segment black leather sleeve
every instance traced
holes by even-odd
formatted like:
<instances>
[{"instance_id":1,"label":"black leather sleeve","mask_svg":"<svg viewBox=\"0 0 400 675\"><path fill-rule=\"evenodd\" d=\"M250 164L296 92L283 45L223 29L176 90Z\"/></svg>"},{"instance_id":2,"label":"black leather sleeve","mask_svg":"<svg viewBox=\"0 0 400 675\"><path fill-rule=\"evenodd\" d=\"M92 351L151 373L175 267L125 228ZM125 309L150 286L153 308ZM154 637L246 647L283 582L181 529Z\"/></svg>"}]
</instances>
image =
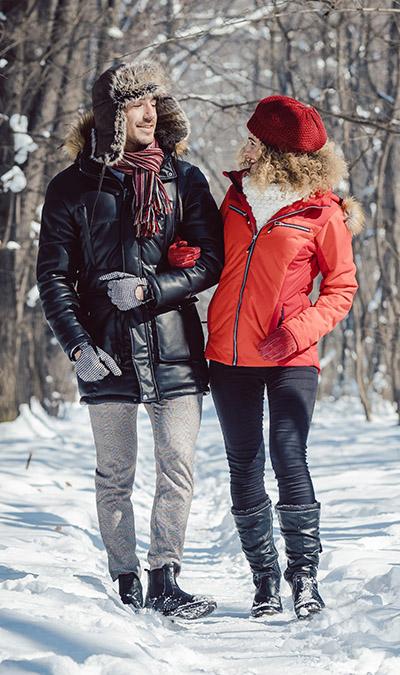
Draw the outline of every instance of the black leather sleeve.
<instances>
[{"instance_id":1,"label":"black leather sleeve","mask_svg":"<svg viewBox=\"0 0 400 675\"><path fill-rule=\"evenodd\" d=\"M183 218L178 234L192 246L199 246L201 250L201 255L193 268L181 269L172 269L156 275L149 275L148 279L153 291L156 307L167 305L175 305L212 286L218 282L223 264L223 238L221 217L217 206L210 192L208 183L205 177L197 167L192 166L182 181Z\"/></svg>"},{"instance_id":2,"label":"black leather sleeve","mask_svg":"<svg viewBox=\"0 0 400 675\"><path fill-rule=\"evenodd\" d=\"M69 210L54 186L53 180L48 188L43 209L37 263L37 280L40 297L45 317L61 347L70 358L71 351L75 346L83 342L92 342L90 336L82 326L79 320L79 301L75 288L78 261L79 241L75 222Z\"/></svg>"}]
</instances>

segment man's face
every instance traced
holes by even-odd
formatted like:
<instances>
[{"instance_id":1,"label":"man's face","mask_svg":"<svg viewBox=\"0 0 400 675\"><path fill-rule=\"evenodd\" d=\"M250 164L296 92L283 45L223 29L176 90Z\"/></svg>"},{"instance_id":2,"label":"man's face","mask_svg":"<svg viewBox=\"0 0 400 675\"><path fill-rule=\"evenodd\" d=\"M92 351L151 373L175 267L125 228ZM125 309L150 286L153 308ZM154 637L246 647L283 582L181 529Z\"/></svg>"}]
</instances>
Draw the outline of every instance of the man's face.
<instances>
[{"instance_id":1,"label":"man's face","mask_svg":"<svg viewBox=\"0 0 400 675\"><path fill-rule=\"evenodd\" d=\"M152 143L154 139L154 134L157 121L156 100L153 96L147 96L129 103L125 109L127 121L127 141L125 146L127 150L137 150L141 148L146 147Z\"/></svg>"}]
</instances>

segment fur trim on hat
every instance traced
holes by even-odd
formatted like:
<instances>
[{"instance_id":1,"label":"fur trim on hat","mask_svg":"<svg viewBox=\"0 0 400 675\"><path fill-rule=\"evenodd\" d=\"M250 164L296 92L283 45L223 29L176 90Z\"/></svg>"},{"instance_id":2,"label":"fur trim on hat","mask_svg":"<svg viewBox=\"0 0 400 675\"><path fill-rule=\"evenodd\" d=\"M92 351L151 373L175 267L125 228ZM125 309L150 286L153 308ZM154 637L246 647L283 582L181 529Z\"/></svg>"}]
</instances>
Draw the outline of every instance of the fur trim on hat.
<instances>
[{"instance_id":1,"label":"fur trim on hat","mask_svg":"<svg viewBox=\"0 0 400 675\"><path fill-rule=\"evenodd\" d=\"M343 211L346 225L350 231L354 236L360 234L363 229L365 220L365 215L361 205L353 196L346 196L341 202L341 207Z\"/></svg>"},{"instance_id":2,"label":"fur trim on hat","mask_svg":"<svg viewBox=\"0 0 400 675\"><path fill-rule=\"evenodd\" d=\"M142 61L144 62L122 64L114 70L111 76L110 98L116 103L121 103L125 105L127 102L139 99L147 95L153 95L154 97L165 96L167 92L168 81L165 73L159 64L151 61Z\"/></svg>"}]
</instances>

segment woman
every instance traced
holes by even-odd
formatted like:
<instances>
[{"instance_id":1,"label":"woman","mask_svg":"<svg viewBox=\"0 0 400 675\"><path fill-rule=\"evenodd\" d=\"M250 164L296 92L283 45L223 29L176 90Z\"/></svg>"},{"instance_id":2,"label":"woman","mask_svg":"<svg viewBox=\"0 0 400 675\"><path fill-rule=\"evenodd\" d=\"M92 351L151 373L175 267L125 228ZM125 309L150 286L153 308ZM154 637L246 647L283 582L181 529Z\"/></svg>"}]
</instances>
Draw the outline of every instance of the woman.
<instances>
[{"instance_id":1,"label":"woman","mask_svg":"<svg viewBox=\"0 0 400 675\"><path fill-rule=\"evenodd\" d=\"M345 164L328 139L322 119L315 109L287 96L271 96L260 101L247 124L250 134L240 155L242 170L226 173L231 184L221 207L224 222L225 264L220 281L209 308L209 337L205 356L210 359L210 379L212 394L223 433L230 470L232 511L244 552L251 568L256 589L251 615L259 616L281 612L279 563L273 539L271 502L264 487L263 403L266 387L270 414L269 451L279 490L279 502L276 508L288 562L284 575L291 587L296 615L302 619L324 608L316 580L321 545L319 533L320 504L316 499L306 459L306 444L317 391L319 367L317 344L349 311L357 288L351 243L352 233L362 228L361 208L349 198L345 203L330 190L347 174ZM313 305L309 298L314 279L320 272L323 278L317 300Z\"/></svg>"}]
</instances>

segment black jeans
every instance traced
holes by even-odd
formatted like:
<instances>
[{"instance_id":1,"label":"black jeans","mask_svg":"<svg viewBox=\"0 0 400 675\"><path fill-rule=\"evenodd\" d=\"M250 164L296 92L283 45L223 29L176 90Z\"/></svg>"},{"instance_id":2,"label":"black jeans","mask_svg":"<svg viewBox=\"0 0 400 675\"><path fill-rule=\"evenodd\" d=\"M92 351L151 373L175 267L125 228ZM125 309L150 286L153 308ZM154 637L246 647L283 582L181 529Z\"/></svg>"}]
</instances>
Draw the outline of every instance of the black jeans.
<instances>
[{"instance_id":1,"label":"black jeans","mask_svg":"<svg viewBox=\"0 0 400 675\"><path fill-rule=\"evenodd\" d=\"M316 397L318 382L318 371L314 366L294 367L250 367L230 366L210 361L210 382L212 395L223 433L229 466L232 502L234 510L244 510L252 508L264 502L267 496L264 483L265 453L263 434L263 412L265 386L268 394L270 423L269 432L269 448L272 466L278 483L280 504L310 504L315 502L315 495L306 460L307 439Z\"/></svg>"}]
</instances>

